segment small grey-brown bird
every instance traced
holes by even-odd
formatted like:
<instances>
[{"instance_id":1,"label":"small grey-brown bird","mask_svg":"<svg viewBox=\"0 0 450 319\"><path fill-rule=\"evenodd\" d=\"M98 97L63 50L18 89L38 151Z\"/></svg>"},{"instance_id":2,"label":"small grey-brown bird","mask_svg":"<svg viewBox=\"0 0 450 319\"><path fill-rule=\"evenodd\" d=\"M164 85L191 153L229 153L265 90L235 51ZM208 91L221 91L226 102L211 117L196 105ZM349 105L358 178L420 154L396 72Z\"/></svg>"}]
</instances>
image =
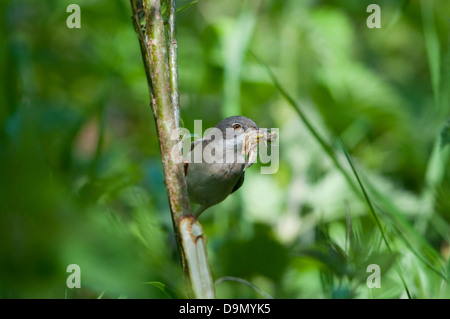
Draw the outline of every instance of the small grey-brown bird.
<instances>
[{"instance_id":1,"label":"small grey-brown bird","mask_svg":"<svg viewBox=\"0 0 450 319\"><path fill-rule=\"evenodd\" d=\"M190 150L187 156L189 160L185 165L185 171L189 197L191 201L200 205L194 213L197 217L206 209L221 202L232 193L239 189L243 185L245 174L245 169L252 165L256 158L256 150L259 139L263 137L270 142L272 135L267 135L267 130L260 130L258 126L250 119L243 116L233 116L225 119L218 123L215 130L214 129L203 138L192 142ZM201 155L201 161L194 160L196 152Z\"/></svg>"}]
</instances>

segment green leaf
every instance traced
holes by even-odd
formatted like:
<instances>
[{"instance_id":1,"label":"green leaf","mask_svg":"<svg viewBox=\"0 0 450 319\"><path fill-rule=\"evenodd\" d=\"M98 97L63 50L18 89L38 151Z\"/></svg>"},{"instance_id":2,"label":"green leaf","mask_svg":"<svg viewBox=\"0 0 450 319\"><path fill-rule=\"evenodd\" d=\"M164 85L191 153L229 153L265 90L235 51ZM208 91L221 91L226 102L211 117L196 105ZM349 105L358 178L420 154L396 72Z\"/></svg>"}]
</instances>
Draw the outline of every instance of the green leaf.
<instances>
[{"instance_id":1,"label":"green leaf","mask_svg":"<svg viewBox=\"0 0 450 319\"><path fill-rule=\"evenodd\" d=\"M182 6L177 9L177 13L183 12L184 11L188 9L196 4L197 4L198 0L195 0Z\"/></svg>"},{"instance_id":2,"label":"green leaf","mask_svg":"<svg viewBox=\"0 0 450 319\"><path fill-rule=\"evenodd\" d=\"M177 13L183 12L184 11L188 9L196 4L197 4L198 0L194 0L194 1L188 3L177 8ZM165 0L161 5L161 12L163 16L167 13L167 3ZM168 21L164 20L165 23Z\"/></svg>"},{"instance_id":3,"label":"green leaf","mask_svg":"<svg viewBox=\"0 0 450 319\"><path fill-rule=\"evenodd\" d=\"M170 291L170 289L168 289L166 285L162 283L157 281L152 281L154 282L147 282L146 284L150 285L157 288L161 291L170 299L175 299L176 297L173 291Z\"/></svg>"},{"instance_id":4,"label":"green leaf","mask_svg":"<svg viewBox=\"0 0 450 319\"><path fill-rule=\"evenodd\" d=\"M106 290L103 290L99 296L98 295L97 299L103 299L104 293L105 295Z\"/></svg>"},{"instance_id":5,"label":"green leaf","mask_svg":"<svg viewBox=\"0 0 450 319\"><path fill-rule=\"evenodd\" d=\"M445 147L448 144L450 144L450 119L449 119L442 129L440 135L441 142L440 145L441 148Z\"/></svg>"},{"instance_id":6,"label":"green leaf","mask_svg":"<svg viewBox=\"0 0 450 319\"><path fill-rule=\"evenodd\" d=\"M232 281L237 282L244 285L249 287L253 289L263 296L268 299L273 299L273 297L258 287L254 284L244 279L236 277L230 276L225 276L216 280L215 285L217 285L225 281Z\"/></svg>"},{"instance_id":7,"label":"green leaf","mask_svg":"<svg viewBox=\"0 0 450 319\"><path fill-rule=\"evenodd\" d=\"M441 76L440 69L441 71L440 54L440 45L439 40L436 29L435 23L434 10L434 6L433 1L426 1L422 0L421 3L422 17L424 36L431 76L433 91L435 98L436 104L438 104L440 100L440 88Z\"/></svg>"}]
</instances>

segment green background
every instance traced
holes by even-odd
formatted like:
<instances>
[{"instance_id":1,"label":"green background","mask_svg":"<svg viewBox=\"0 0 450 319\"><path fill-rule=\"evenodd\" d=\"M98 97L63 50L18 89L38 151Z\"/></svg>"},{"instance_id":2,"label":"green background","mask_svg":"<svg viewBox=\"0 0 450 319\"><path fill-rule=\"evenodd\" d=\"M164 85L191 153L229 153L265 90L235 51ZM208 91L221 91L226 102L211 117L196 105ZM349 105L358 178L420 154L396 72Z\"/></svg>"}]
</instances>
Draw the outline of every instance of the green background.
<instances>
[{"instance_id":1,"label":"green background","mask_svg":"<svg viewBox=\"0 0 450 319\"><path fill-rule=\"evenodd\" d=\"M207 237L208 253L218 298L329 298L420 298L449 298L450 218L449 119L450 107L450 2L442 0L430 1L293 0L227 1L202 0L178 14L178 50L182 124L193 132L194 119L203 119L203 129L216 125L223 117L239 114L252 118L260 127L279 128L279 171L273 175L260 174L261 163L249 167L243 187L220 204L207 210L200 219ZM132 25L129 1L27 1L13 0L0 2L0 298L185 298L186 294L171 222L155 128L137 36ZM67 6L73 2L81 6L81 29L66 28ZM381 8L381 29L369 29L366 24L368 4L377 3ZM67 265L78 264L81 268L81 289L67 289ZM381 271L381 289L366 286L369 264L379 264ZM278 82L270 78L267 70L250 52L269 65ZM278 90L276 84L296 101L294 106ZM309 128L298 114L299 109L313 125ZM345 156L349 152L356 174ZM180 7L190 1L179 1Z\"/></svg>"}]
</instances>

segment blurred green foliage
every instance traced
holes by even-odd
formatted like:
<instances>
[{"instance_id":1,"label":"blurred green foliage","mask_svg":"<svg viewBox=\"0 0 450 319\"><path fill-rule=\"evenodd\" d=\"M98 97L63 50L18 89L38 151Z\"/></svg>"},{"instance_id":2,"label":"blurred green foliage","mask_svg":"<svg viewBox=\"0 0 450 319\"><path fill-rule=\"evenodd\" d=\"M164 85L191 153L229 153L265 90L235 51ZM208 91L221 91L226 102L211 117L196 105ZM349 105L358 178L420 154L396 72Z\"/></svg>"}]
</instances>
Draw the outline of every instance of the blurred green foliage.
<instances>
[{"instance_id":1,"label":"blurred green foliage","mask_svg":"<svg viewBox=\"0 0 450 319\"><path fill-rule=\"evenodd\" d=\"M270 0L248 1L232 0L224 1L202 0L178 15L178 51L182 124L193 132L194 119L203 119L203 130L229 115L241 114L252 118L260 127L279 128L280 167L275 175L261 175L259 163L248 169L243 187L222 203L204 213L200 220L208 239L208 251L214 280L227 276L245 279L274 298L406 298L405 286L413 298L449 298L450 214L449 126L450 100L450 3L446 1L371 1L381 6L381 29L369 29L366 25L368 1ZM65 1L5 0L0 3L0 32L2 43L0 67L0 298L182 298L186 296L166 195L158 145L138 42L131 22L129 1ZM249 52L268 64L276 78L310 120L316 133L323 137L356 185L356 174L369 195L363 198L360 187L352 188L267 74L267 70ZM260 292L238 281L223 281L216 286L218 298L262 298ZM66 28L67 7L71 3L80 4L82 29ZM81 289L66 289L67 265L78 264L81 268ZM381 288L367 288L366 281L370 263L381 267ZM351 171L337 138L352 157L356 172ZM368 205L370 201L382 225L379 229ZM179 7L191 1L178 1Z\"/></svg>"}]
</instances>

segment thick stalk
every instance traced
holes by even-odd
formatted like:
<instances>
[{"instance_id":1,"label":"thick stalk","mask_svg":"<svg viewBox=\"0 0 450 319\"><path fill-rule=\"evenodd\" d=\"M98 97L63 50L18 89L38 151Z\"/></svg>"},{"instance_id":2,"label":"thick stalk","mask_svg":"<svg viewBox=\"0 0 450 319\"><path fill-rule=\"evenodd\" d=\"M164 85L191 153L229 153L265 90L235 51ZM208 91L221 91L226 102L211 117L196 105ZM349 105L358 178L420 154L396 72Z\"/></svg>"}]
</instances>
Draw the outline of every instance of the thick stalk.
<instances>
[{"instance_id":1,"label":"thick stalk","mask_svg":"<svg viewBox=\"0 0 450 319\"><path fill-rule=\"evenodd\" d=\"M172 106L174 110L176 127L180 127L180 109L179 86L178 74L177 59L177 40L176 17L176 13L177 9L176 4L176 0L167 0L168 6L168 41L169 59L168 61L169 65L169 69L171 89L171 98Z\"/></svg>"},{"instance_id":2,"label":"thick stalk","mask_svg":"<svg viewBox=\"0 0 450 319\"><path fill-rule=\"evenodd\" d=\"M172 157L172 149L177 148L178 139L172 139L173 135L179 125L178 85L176 55L176 36L172 29L170 37L171 39L169 47L175 47L175 55L171 55L171 72L169 72L167 49L165 38L164 22L162 17L160 0L131 0L131 5L133 12L133 21L138 37L148 83L151 105L155 119L160 147L166 185L174 229L189 297L204 298L214 298L214 290L210 270L207 258L205 240L201 226L192 214L184 174L183 164ZM169 15L175 15L177 8L171 7ZM176 85L172 86L172 78L176 79ZM168 17L174 25L176 19ZM175 1L169 3L169 6L174 5ZM145 17L145 25L141 24Z\"/></svg>"}]
</instances>

